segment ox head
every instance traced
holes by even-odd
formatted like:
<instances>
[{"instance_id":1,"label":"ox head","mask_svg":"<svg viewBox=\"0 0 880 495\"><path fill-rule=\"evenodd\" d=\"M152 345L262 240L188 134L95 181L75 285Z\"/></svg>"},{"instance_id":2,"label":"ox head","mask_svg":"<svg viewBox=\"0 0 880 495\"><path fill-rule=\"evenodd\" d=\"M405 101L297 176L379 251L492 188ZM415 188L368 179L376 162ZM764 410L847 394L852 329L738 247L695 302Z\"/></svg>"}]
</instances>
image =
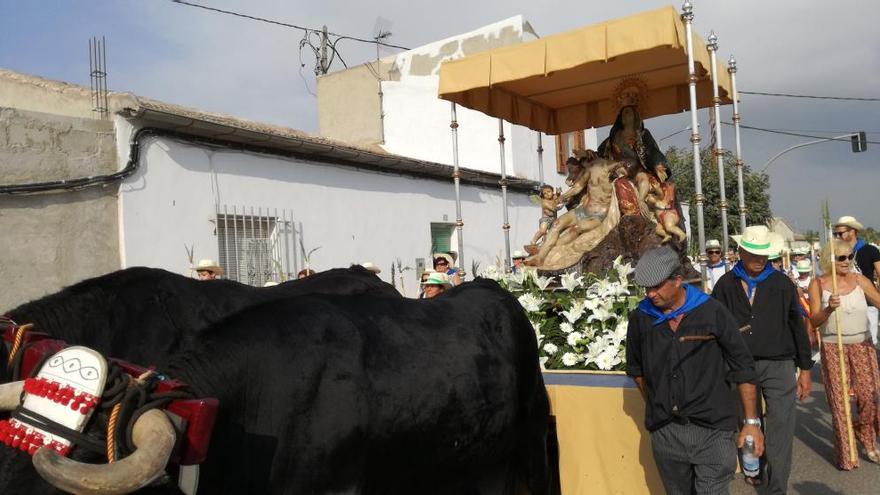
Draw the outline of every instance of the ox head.
<instances>
[{"instance_id":1,"label":"ox head","mask_svg":"<svg viewBox=\"0 0 880 495\"><path fill-rule=\"evenodd\" d=\"M82 460L63 457L48 447L41 447L33 454L32 469L27 466L28 454L0 444L0 489L6 493L53 493L53 489L41 482L36 473L53 487L63 491L78 494L113 494L128 493L141 489L163 475L176 440L175 430L166 414L160 410L152 409L141 415L133 425L132 441L136 449L131 455L110 464L94 464L83 461L101 461L84 455ZM11 411L20 405L24 382L19 381L0 385L0 411ZM94 437L100 436L101 427L96 425L107 424L106 410L96 417L84 433Z\"/></svg>"}]
</instances>

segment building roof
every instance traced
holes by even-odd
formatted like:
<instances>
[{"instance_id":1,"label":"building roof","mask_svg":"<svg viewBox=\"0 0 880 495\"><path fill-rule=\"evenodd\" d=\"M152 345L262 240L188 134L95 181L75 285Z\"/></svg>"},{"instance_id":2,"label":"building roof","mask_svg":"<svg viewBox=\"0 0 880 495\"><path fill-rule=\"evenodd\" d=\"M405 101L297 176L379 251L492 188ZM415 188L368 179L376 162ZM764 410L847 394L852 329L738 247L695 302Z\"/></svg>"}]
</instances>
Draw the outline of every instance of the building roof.
<instances>
[{"instance_id":1,"label":"building roof","mask_svg":"<svg viewBox=\"0 0 880 495\"><path fill-rule=\"evenodd\" d=\"M452 182L453 166L410 158L389 153L377 146L359 145L315 136L292 128L257 122L223 114L207 112L138 96L131 93L111 92L108 96L110 111L130 119L138 127L153 127L173 131L182 138L192 137L197 140L207 140L219 145L243 147L257 151L382 172L429 178ZM70 98L91 100L91 90L81 86L0 69L0 84L4 80L33 87L47 93L61 93ZM492 188L499 187L500 175L460 167L461 183ZM533 191L540 184L527 179L508 177L507 182L510 189L523 192Z\"/></svg>"}]
</instances>

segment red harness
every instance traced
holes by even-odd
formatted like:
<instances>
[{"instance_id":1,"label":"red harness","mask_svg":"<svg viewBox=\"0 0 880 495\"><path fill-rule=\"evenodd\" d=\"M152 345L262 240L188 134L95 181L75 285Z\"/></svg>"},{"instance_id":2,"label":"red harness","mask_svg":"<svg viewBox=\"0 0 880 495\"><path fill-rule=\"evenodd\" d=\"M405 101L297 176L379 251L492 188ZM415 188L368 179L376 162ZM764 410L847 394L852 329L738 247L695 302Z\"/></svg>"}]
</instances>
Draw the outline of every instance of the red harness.
<instances>
[{"instance_id":1,"label":"red harness","mask_svg":"<svg viewBox=\"0 0 880 495\"><path fill-rule=\"evenodd\" d=\"M216 398L202 398L200 399L178 399L172 401L163 409L178 421L174 421L179 440L169 462L181 465L194 465L202 463L206 458L219 402ZM47 334L35 331L23 332L18 352L22 352L20 370L20 377L29 376L32 370L47 357L69 346L62 340L53 339ZM141 376L148 369L114 358L108 358L127 374L135 378ZM156 392L168 392L186 389L187 385L180 381L172 379L164 379L157 382ZM2 338L12 348L19 326L12 325L3 332Z\"/></svg>"}]
</instances>

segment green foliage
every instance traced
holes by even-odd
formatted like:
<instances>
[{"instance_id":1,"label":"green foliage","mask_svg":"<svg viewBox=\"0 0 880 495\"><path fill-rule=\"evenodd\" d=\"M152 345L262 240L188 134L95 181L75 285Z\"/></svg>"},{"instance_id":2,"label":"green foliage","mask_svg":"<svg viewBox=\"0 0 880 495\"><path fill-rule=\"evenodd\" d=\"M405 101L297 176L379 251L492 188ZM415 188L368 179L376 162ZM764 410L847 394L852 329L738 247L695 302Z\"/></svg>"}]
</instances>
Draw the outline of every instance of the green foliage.
<instances>
[{"instance_id":1,"label":"green foliage","mask_svg":"<svg viewBox=\"0 0 880 495\"><path fill-rule=\"evenodd\" d=\"M702 149L701 156L704 221L707 239L722 239L718 166L711 149ZM769 177L766 173L753 172L747 164L743 166L743 178L747 225L766 225L771 218L769 187ZM665 153L672 170L672 174L676 184L678 201L690 203L691 228L696 238L696 217L693 164L693 155L691 151L671 147ZM740 234L736 161L732 152L724 152L725 190L727 203L728 235Z\"/></svg>"}]
</instances>

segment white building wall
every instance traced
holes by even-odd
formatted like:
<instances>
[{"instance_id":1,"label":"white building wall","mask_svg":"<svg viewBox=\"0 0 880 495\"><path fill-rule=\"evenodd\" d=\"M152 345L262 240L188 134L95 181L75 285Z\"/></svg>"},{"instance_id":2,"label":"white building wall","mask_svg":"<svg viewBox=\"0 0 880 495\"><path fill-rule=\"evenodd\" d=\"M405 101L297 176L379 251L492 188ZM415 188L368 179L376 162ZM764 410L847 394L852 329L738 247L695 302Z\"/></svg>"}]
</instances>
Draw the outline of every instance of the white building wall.
<instances>
[{"instance_id":1,"label":"white building wall","mask_svg":"<svg viewBox=\"0 0 880 495\"><path fill-rule=\"evenodd\" d=\"M430 245L430 222L455 222L454 190L451 182L380 173L267 155L208 147L166 138L148 138L142 145L141 168L120 187L121 240L125 266L153 266L186 275L189 265L184 246L193 246L195 258L219 258L219 249L214 227L215 204L244 205L293 210L294 221L302 223L306 250L321 246L312 258L312 267L318 270L346 266L354 262L372 261L383 269L380 278L389 282L391 264L397 257L413 268L417 257L428 260ZM503 252L502 211L499 190L463 185L461 193L464 223L465 269L470 272L473 259L485 267ZM528 241L536 228L540 210L530 202L526 194L512 192L508 195L512 250ZM410 296L416 291L415 274L407 271L406 285ZM127 136L120 136L119 142L128 142Z\"/></svg>"}]
</instances>

